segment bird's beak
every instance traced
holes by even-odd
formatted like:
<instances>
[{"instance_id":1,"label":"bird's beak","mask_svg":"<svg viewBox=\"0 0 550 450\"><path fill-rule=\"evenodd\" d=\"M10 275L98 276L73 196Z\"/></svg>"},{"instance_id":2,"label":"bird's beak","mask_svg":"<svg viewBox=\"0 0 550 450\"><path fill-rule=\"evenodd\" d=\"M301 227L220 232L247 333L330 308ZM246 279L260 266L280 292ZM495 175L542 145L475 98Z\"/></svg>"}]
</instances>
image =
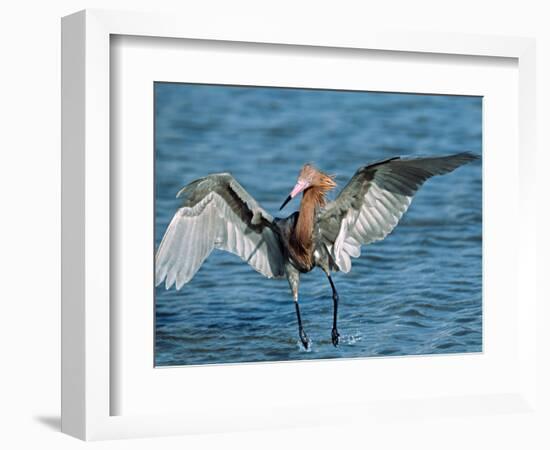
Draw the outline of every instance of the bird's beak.
<instances>
[{"instance_id":1,"label":"bird's beak","mask_svg":"<svg viewBox=\"0 0 550 450\"><path fill-rule=\"evenodd\" d=\"M310 185L311 184L306 181L302 180L298 180L297 184L295 186L288 197L286 199L281 206L280 209L281 210L285 207L288 202L309 187Z\"/></svg>"}]
</instances>

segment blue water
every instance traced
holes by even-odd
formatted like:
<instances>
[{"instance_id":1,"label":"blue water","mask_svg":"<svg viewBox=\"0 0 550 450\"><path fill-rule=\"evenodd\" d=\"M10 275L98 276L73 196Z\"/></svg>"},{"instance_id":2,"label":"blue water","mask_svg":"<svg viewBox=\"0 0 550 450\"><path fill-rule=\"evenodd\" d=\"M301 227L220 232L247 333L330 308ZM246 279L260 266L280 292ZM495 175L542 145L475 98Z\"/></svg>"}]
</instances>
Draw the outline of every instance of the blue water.
<instances>
[{"instance_id":1,"label":"blue water","mask_svg":"<svg viewBox=\"0 0 550 450\"><path fill-rule=\"evenodd\" d=\"M323 272L317 269L301 277L300 296L302 319L312 345L306 352L299 343L294 305L286 280L267 280L234 255L214 250L192 281L179 291L156 288L156 362L157 366L353 357L478 352L482 351L482 177L480 160L444 176L430 179L416 195L412 205L395 230L385 240L363 248L362 257L353 260L352 272L333 276L340 295L339 319L340 347L334 348L331 343L332 310L331 289ZM230 171L270 214L286 216L300 206L296 199L280 214L278 208L295 183L301 165L310 161L326 172L336 174L340 189L360 166L374 160L399 155L439 155L467 150L482 155L482 99L474 97L235 87L155 83L156 247L180 201L174 197L182 186L209 173Z\"/></svg>"}]
</instances>

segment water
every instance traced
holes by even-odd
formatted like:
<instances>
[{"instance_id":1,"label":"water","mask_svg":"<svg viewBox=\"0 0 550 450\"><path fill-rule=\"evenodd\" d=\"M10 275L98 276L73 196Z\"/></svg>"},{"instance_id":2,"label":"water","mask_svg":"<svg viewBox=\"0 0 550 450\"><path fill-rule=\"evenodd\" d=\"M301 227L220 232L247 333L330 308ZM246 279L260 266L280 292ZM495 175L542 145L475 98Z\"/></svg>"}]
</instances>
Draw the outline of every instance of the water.
<instances>
[{"instance_id":1,"label":"water","mask_svg":"<svg viewBox=\"0 0 550 450\"><path fill-rule=\"evenodd\" d=\"M158 366L352 357L478 352L482 351L482 191L481 162L477 161L445 176L430 179L416 195L412 205L395 230L385 240L363 248L362 257L354 259L351 273L333 275L340 295L339 326L342 341L337 349L331 345L332 308L331 289L325 276L319 268L301 277L300 296L302 319L312 345L306 352L299 342L293 301L286 280L267 280L234 255L214 250L191 282L180 291L156 288L156 362ZM210 173L228 171L273 215L288 215L300 205L296 199L280 214L278 208L294 185L301 166L310 161L328 173L336 174L340 189L360 166L374 160L399 155L429 155L446 154L467 150L481 155L482 137L482 102L480 97L393 94L211 86L159 83L155 85L156 111L156 247L180 202L174 195L188 182Z\"/></svg>"}]
</instances>

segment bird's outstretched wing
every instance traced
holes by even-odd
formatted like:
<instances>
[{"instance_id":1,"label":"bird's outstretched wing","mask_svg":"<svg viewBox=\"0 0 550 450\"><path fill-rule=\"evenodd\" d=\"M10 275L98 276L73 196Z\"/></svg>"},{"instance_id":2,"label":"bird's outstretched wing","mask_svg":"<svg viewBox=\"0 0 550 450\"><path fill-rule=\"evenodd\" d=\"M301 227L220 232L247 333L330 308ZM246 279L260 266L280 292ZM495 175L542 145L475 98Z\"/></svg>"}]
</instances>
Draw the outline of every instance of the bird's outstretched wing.
<instances>
[{"instance_id":1,"label":"bird's outstretched wing","mask_svg":"<svg viewBox=\"0 0 550 450\"><path fill-rule=\"evenodd\" d=\"M355 174L341 192L334 202L329 203L319 216L317 222L320 229L322 238L339 270L347 273L351 268L351 257L359 257L361 246L383 239L393 230L409 206L415 193L428 178L450 172L460 166L479 157L466 152L448 156L420 158L392 158L362 167Z\"/></svg>"},{"instance_id":2,"label":"bird's outstretched wing","mask_svg":"<svg viewBox=\"0 0 550 450\"><path fill-rule=\"evenodd\" d=\"M167 289L174 285L179 289L191 279L214 248L222 249L237 255L266 277L280 277L284 275L283 254L273 219L229 173L210 175L192 182L181 190L177 196L184 198L182 207L177 210L166 231L156 255L156 286L164 281Z\"/></svg>"}]
</instances>

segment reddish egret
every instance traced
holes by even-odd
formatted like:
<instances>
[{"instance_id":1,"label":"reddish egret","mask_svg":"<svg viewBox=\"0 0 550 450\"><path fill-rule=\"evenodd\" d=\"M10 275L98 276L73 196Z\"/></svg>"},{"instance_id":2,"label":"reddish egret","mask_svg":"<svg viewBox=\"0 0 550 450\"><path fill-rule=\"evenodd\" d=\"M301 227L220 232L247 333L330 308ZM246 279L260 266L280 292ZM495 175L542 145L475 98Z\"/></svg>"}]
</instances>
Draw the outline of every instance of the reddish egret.
<instances>
[{"instance_id":1,"label":"reddish egret","mask_svg":"<svg viewBox=\"0 0 550 450\"><path fill-rule=\"evenodd\" d=\"M183 205L177 210L166 231L156 255L156 286L164 282L168 290L174 283L177 290L191 280L207 256L216 248L236 254L267 278L287 278L293 296L300 340L307 350L309 342L301 320L298 298L299 274L309 272L315 267L321 268L328 278L332 291L333 309L332 344L338 346L337 314L339 297L331 275L333 271L349 272L351 268L351 257L359 257L361 246L383 239L392 231L409 206L416 191L430 177L447 173L478 157L469 153L460 153L442 157L408 158L394 157L362 167L358 170L334 201L327 202L325 194L336 186L333 178L308 164L303 165L296 184L280 209L296 196L303 192L299 210L286 218L274 218L260 206L230 173L213 174L192 182L179 191L176 197L183 197Z\"/></svg>"}]
</instances>

